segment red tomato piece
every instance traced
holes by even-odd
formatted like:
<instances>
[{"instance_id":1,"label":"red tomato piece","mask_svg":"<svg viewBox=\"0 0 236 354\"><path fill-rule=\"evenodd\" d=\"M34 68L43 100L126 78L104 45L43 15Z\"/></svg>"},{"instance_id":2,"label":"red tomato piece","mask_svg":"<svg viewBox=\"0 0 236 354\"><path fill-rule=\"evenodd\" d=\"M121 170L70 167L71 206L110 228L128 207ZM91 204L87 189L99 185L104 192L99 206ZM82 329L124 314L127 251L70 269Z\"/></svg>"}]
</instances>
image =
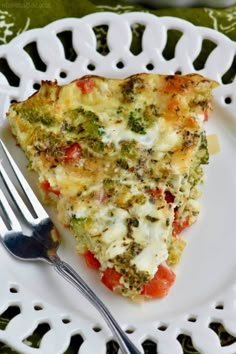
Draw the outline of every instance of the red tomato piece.
<instances>
[{"instance_id":1,"label":"red tomato piece","mask_svg":"<svg viewBox=\"0 0 236 354\"><path fill-rule=\"evenodd\" d=\"M93 80L89 78L85 78L83 79L77 80L76 82L76 86L82 90L80 91L84 94L86 94L92 92L96 85L94 80Z\"/></svg>"},{"instance_id":2,"label":"red tomato piece","mask_svg":"<svg viewBox=\"0 0 236 354\"><path fill-rule=\"evenodd\" d=\"M186 228L190 226L188 217L187 219L181 222L175 219L173 222L172 227L173 225L173 230L172 235L175 237L179 234Z\"/></svg>"},{"instance_id":3,"label":"red tomato piece","mask_svg":"<svg viewBox=\"0 0 236 354\"><path fill-rule=\"evenodd\" d=\"M48 180L45 180L41 182L40 185L40 186L44 191L54 193L56 195L60 195L60 191L57 189L51 186Z\"/></svg>"},{"instance_id":4,"label":"red tomato piece","mask_svg":"<svg viewBox=\"0 0 236 354\"><path fill-rule=\"evenodd\" d=\"M203 121L205 122L208 121L209 115L207 111L204 112L204 117Z\"/></svg>"},{"instance_id":5,"label":"red tomato piece","mask_svg":"<svg viewBox=\"0 0 236 354\"><path fill-rule=\"evenodd\" d=\"M169 191L165 191L165 199L167 203L173 203L175 199L175 198L171 192Z\"/></svg>"},{"instance_id":6,"label":"red tomato piece","mask_svg":"<svg viewBox=\"0 0 236 354\"><path fill-rule=\"evenodd\" d=\"M149 296L150 297L154 298L158 298L166 296L168 293L170 288L173 284L175 280L176 276L174 272L169 268L166 266L162 264L158 266L158 270L154 276L148 283L144 285L141 295Z\"/></svg>"},{"instance_id":7,"label":"red tomato piece","mask_svg":"<svg viewBox=\"0 0 236 354\"><path fill-rule=\"evenodd\" d=\"M148 189L147 191L149 195L150 195L153 200L155 200L162 194L162 190L158 188L154 188L156 189Z\"/></svg>"},{"instance_id":8,"label":"red tomato piece","mask_svg":"<svg viewBox=\"0 0 236 354\"><path fill-rule=\"evenodd\" d=\"M100 263L97 258L96 258L92 252L88 251L86 251L83 255L85 259L86 265L91 268L95 269L99 269L100 267Z\"/></svg>"},{"instance_id":9,"label":"red tomato piece","mask_svg":"<svg viewBox=\"0 0 236 354\"><path fill-rule=\"evenodd\" d=\"M64 153L63 160L68 161L73 161L77 159L81 156L81 147L79 143L74 143L64 149Z\"/></svg>"},{"instance_id":10,"label":"red tomato piece","mask_svg":"<svg viewBox=\"0 0 236 354\"><path fill-rule=\"evenodd\" d=\"M106 268L106 269L103 274L101 280L102 283L112 291L113 291L113 289L119 285L120 285L120 279L122 275L113 268Z\"/></svg>"}]
</instances>

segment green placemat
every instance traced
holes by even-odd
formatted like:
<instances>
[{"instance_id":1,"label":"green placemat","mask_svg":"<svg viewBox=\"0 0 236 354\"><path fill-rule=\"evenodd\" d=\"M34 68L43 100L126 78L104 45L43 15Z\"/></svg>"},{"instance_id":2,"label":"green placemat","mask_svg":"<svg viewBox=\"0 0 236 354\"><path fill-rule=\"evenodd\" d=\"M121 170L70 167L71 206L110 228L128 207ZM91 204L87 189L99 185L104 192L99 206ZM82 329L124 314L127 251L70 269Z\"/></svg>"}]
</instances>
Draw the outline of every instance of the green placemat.
<instances>
[{"instance_id":1,"label":"green placemat","mask_svg":"<svg viewBox=\"0 0 236 354\"><path fill-rule=\"evenodd\" d=\"M144 11L152 13L159 16L176 16L187 20L196 25L206 26L217 30L227 35L231 39L236 40L236 5L225 9L193 8L181 8L155 9L142 5L132 5L124 1L105 0L107 1L95 0L91 1L87 0L75 0L71 1L63 0L0 0L0 44L6 43L12 38L21 32L28 29L45 26L47 24L55 20L66 17L81 17L91 13L103 11L111 11L120 13L134 11Z\"/></svg>"},{"instance_id":2,"label":"green placemat","mask_svg":"<svg viewBox=\"0 0 236 354\"><path fill-rule=\"evenodd\" d=\"M110 11L120 13L135 11L143 11L152 13L158 16L175 16L186 20L196 25L212 28L223 33L236 42L236 5L223 9L197 8L185 8L153 9L144 5L132 5L127 2L110 0L105 1L97 0L75 0L71 1L65 0L0 0L0 44L6 44L13 38L25 30L44 26L58 19L68 17L81 17L94 12ZM231 344L236 341L234 337L225 331L224 327L218 323L213 323L210 328L217 333L222 346L226 346ZM177 337L184 350L184 354L201 354L194 347L190 337L184 334ZM39 332L33 334L27 339L33 348L38 348L43 333L46 329L42 327ZM11 319L15 314L14 310L10 310L4 314L0 315L0 329L4 330ZM79 346L81 345L79 336L75 336L72 340L65 354L73 354L78 353ZM171 57L174 44L178 39L178 34L174 33L169 45L165 50L165 54L166 58ZM144 344L145 353L153 354L157 353L156 344L147 340ZM21 354L8 347L5 343L0 342L0 354ZM133 52L138 51L140 43L138 38L142 33L141 26L136 32L136 36L137 42L133 41ZM115 342L111 342L107 350L107 354L113 354L117 353L117 346ZM235 76L236 68L236 59L233 64L228 78L224 79L230 81ZM204 57L212 48L207 45L206 53L202 52L202 57L196 65L201 66L201 59L204 63ZM106 51L104 47L100 49Z\"/></svg>"}]
</instances>

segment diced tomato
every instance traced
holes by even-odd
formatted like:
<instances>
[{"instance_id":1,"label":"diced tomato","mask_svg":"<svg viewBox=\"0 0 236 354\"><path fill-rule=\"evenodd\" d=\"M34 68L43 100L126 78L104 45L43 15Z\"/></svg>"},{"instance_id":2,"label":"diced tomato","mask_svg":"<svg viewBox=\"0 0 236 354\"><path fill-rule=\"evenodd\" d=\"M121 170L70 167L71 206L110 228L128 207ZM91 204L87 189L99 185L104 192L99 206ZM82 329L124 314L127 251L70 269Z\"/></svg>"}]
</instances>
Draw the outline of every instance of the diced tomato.
<instances>
[{"instance_id":1,"label":"diced tomato","mask_svg":"<svg viewBox=\"0 0 236 354\"><path fill-rule=\"evenodd\" d=\"M76 81L76 86L80 88L83 94L86 94L92 92L96 84L95 85L95 81L89 78L86 78L82 79Z\"/></svg>"},{"instance_id":2,"label":"diced tomato","mask_svg":"<svg viewBox=\"0 0 236 354\"><path fill-rule=\"evenodd\" d=\"M159 188L156 188L152 189L151 188L147 190L148 193L154 201L155 200L164 192Z\"/></svg>"},{"instance_id":3,"label":"diced tomato","mask_svg":"<svg viewBox=\"0 0 236 354\"><path fill-rule=\"evenodd\" d=\"M208 121L209 115L207 111L204 112L204 117L203 121L205 122Z\"/></svg>"},{"instance_id":4,"label":"diced tomato","mask_svg":"<svg viewBox=\"0 0 236 354\"><path fill-rule=\"evenodd\" d=\"M68 146L69 147L64 148L64 152L63 159L65 161L73 161L77 159L81 156L81 147L79 143L74 143ZM62 148L63 150L63 147Z\"/></svg>"},{"instance_id":5,"label":"diced tomato","mask_svg":"<svg viewBox=\"0 0 236 354\"><path fill-rule=\"evenodd\" d=\"M165 199L167 203L173 203L175 199L175 198L171 192L169 191L165 191Z\"/></svg>"},{"instance_id":6,"label":"diced tomato","mask_svg":"<svg viewBox=\"0 0 236 354\"><path fill-rule=\"evenodd\" d=\"M91 268L95 269L99 269L100 267L100 263L97 258L96 258L92 252L88 251L86 251L83 255L85 259L86 265Z\"/></svg>"},{"instance_id":7,"label":"diced tomato","mask_svg":"<svg viewBox=\"0 0 236 354\"><path fill-rule=\"evenodd\" d=\"M181 222L176 219L174 220L172 225L173 227L172 235L175 237L179 234L186 228L190 226L188 217L187 219Z\"/></svg>"},{"instance_id":8,"label":"diced tomato","mask_svg":"<svg viewBox=\"0 0 236 354\"><path fill-rule=\"evenodd\" d=\"M158 269L156 273L152 279L146 284L145 284L141 293L141 295L143 295L148 296L153 298L157 297L158 298L163 297L167 295L171 286L172 286L174 282L176 277L174 272L169 268L166 266L162 264L158 266Z\"/></svg>"},{"instance_id":9,"label":"diced tomato","mask_svg":"<svg viewBox=\"0 0 236 354\"><path fill-rule=\"evenodd\" d=\"M106 268L101 279L102 283L111 290L113 291L113 289L119 285L120 285L120 279L122 275L119 273L113 268Z\"/></svg>"},{"instance_id":10,"label":"diced tomato","mask_svg":"<svg viewBox=\"0 0 236 354\"><path fill-rule=\"evenodd\" d=\"M54 193L56 195L60 195L60 191L57 189L51 186L48 180L45 180L41 182L40 185L40 186L44 191Z\"/></svg>"}]
</instances>

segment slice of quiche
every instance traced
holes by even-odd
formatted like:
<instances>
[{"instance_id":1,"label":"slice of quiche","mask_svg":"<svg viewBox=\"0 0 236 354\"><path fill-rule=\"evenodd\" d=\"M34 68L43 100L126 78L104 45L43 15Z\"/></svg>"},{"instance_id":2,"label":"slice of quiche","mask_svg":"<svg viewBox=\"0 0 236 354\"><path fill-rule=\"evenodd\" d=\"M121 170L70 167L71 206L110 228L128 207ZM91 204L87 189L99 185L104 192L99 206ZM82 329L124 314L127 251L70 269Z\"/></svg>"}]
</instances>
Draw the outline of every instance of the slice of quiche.
<instances>
[{"instance_id":1,"label":"slice of quiche","mask_svg":"<svg viewBox=\"0 0 236 354\"><path fill-rule=\"evenodd\" d=\"M25 101L12 104L7 115L13 132L29 160L29 167L38 172L40 187L46 199L55 203L61 223L68 226L76 238L78 252L84 255L88 267L99 269L102 282L110 289L130 298L138 296L151 297L161 297L166 295L175 279L175 274L172 267L178 263L186 242L180 235L183 229L195 222L199 212L199 205L197 201L199 194L198 186L202 182L203 172L201 165L208 163L207 143L203 124L208 118L208 114L212 107L212 89L217 86L215 82L196 74L175 75L139 74L123 79L111 79L95 76L87 76L63 86L58 86L56 82L43 81L39 91Z\"/></svg>"}]
</instances>

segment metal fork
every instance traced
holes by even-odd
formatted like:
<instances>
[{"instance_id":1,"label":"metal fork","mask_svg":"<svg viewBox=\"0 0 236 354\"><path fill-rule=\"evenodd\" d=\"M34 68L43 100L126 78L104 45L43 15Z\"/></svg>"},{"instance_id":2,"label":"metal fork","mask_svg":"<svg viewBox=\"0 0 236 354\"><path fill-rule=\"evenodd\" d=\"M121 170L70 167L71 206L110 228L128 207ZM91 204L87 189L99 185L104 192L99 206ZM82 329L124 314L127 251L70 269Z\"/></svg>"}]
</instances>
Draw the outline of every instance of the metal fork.
<instances>
[{"instance_id":1,"label":"metal fork","mask_svg":"<svg viewBox=\"0 0 236 354\"><path fill-rule=\"evenodd\" d=\"M7 198L0 187L0 204L2 211L2 217L0 214L0 240L7 250L15 257L21 260L42 260L52 265L55 270L78 290L93 304L103 317L113 334L116 338L122 353L127 354L141 354L124 332L105 305L89 287L80 276L70 265L59 258L57 252L60 242L53 235L54 225L46 211L42 206L14 161L3 142L0 139L0 145L2 149L2 155L7 161L28 201L33 209L34 214L26 204L15 187L1 161L0 164L0 175L8 195ZM22 223L27 225L31 232L30 237L23 233ZM15 214L14 209L10 206L13 204L17 209L17 216L19 212L19 219Z\"/></svg>"}]
</instances>

